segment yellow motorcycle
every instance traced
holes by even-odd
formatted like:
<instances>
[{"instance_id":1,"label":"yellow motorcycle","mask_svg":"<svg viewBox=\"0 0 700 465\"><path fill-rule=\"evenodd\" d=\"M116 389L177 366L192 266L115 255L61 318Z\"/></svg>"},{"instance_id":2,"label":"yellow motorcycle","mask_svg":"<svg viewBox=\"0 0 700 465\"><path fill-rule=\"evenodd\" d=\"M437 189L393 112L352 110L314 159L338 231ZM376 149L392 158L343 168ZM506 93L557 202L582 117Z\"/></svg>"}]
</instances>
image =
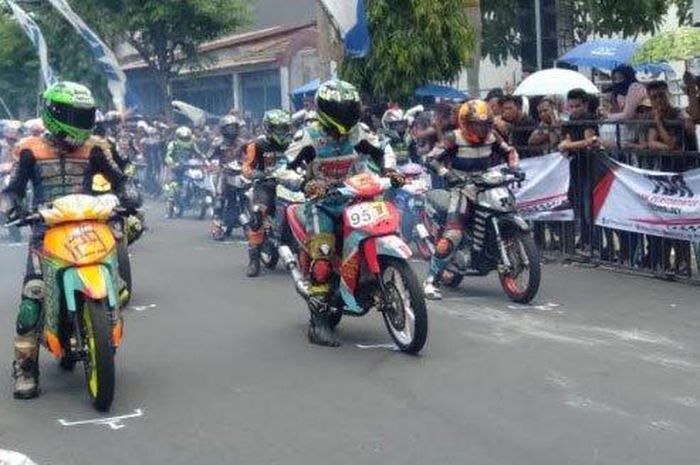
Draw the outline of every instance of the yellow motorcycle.
<instances>
[{"instance_id":1,"label":"yellow motorcycle","mask_svg":"<svg viewBox=\"0 0 700 465\"><path fill-rule=\"evenodd\" d=\"M35 251L40 255L45 287L40 332L42 344L60 361L63 368L71 368L77 362L83 362L89 395L95 408L100 411L108 411L113 400L115 385L115 352L123 339L123 322L120 312L117 277L118 273L117 243L108 222L117 213L119 201L113 194L99 196L73 195L62 197L22 219L14 222L17 227L31 225L46 229L41 249Z\"/></svg>"}]
</instances>

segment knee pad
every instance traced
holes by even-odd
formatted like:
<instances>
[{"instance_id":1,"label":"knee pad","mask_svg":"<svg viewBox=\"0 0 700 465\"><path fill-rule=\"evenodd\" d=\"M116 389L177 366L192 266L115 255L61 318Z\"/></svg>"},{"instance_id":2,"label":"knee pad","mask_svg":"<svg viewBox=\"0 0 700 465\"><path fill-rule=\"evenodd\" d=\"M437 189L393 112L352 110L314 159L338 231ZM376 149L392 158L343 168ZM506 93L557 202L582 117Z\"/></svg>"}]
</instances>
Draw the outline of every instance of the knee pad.
<instances>
[{"instance_id":1,"label":"knee pad","mask_svg":"<svg viewBox=\"0 0 700 465\"><path fill-rule=\"evenodd\" d=\"M315 284L326 284L330 279L332 268L330 261L325 259L319 259L312 262L310 270L312 278Z\"/></svg>"},{"instance_id":2,"label":"knee pad","mask_svg":"<svg viewBox=\"0 0 700 465\"><path fill-rule=\"evenodd\" d=\"M252 226L247 235L248 241L248 246L259 246L263 244L264 240L264 231L261 229L252 229Z\"/></svg>"},{"instance_id":3,"label":"knee pad","mask_svg":"<svg viewBox=\"0 0 700 465\"><path fill-rule=\"evenodd\" d=\"M16 322L16 330L18 335L24 336L29 334L35 330L40 318L41 310L41 303L37 300L27 298L23 298L19 310Z\"/></svg>"},{"instance_id":4,"label":"knee pad","mask_svg":"<svg viewBox=\"0 0 700 465\"><path fill-rule=\"evenodd\" d=\"M436 256L441 259L448 258L460 244L462 239L462 235L461 231L450 229L445 232L441 238L437 241L436 248Z\"/></svg>"}]
</instances>

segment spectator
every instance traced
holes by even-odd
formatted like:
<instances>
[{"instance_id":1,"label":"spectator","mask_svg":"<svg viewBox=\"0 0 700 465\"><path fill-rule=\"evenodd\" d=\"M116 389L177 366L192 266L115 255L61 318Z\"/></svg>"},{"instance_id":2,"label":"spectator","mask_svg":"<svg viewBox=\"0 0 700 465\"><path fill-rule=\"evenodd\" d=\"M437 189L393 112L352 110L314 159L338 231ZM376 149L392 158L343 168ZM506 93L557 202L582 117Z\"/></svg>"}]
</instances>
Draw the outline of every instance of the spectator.
<instances>
[{"instance_id":1,"label":"spectator","mask_svg":"<svg viewBox=\"0 0 700 465\"><path fill-rule=\"evenodd\" d=\"M612 112L606 117L610 121L624 121L633 119L638 106L647 96L646 89L643 84L639 83L636 78L636 73L634 69L628 65L620 65L612 71L612 92L613 96L612 103Z\"/></svg>"},{"instance_id":2,"label":"spectator","mask_svg":"<svg viewBox=\"0 0 700 465\"><path fill-rule=\"evenodd\" d=\"M550 97L546 97L541 100L537 106L537 111L539 119L539 124L537 129L530 135L528 143L531 146L541 147L542 146L546 149L550 149L558 146L561 138L560 131L560 121L555 102Z\"/></svg>"},{"instance_id":3,"label":"spectator","mask_svg":"<svg viewBox=\"0 0 700 465\"><path fill-rule=\"evenodd\" d=\"M529 141L530 136L537 124L533 119L522 111L522 99L519 97L508 95L503 97L500 101L502 109L502 114L494 119L494 126L501 136L512 145L519 149L527 146Z\"/></svg>"},{"instance_id":4,"label":"spectator","mask_svg":"<svg viewBox=\"0 0 700 465\"><path fill-rule=\"evenodd\" d=\"M567 105L569 116L569 121L562 125L562 136L563 140L559 145L559 150L569 156L571 160L571 200L579 222L580 234L578 248L584 250L597 244L593 232L591 199L592 195L592 171L587 155L587 150L599 146L596 118L589 111L589 96L583 89L573 89L567 95Z\"/></svg>"},{"instance_id":5,"label":"spectator","mask_svg":"<svg viewBox=\"0 0 700 465\"><path fill-rule=\"evenodd\" d=\"M693 128L692 123L683 111L672 106L670 102L668 87L668 83L661 81L655 81L648 84L647 89L650 101L653 106L653 125L649 132L649 148L656 150L684 150L690 139L686 133L692 134Z\"/></svg>"},{"instance_id":6,"label":"spectator","mask_svg":"<svg viewBox=\"0 0 700 465\"><path fill-rule=\"evenodd\" d=\"M505 95L502 88L494 88L488 92L486 97L486 101L494 117L500 116L502 112L501 107L500 101Z\"/></svg>"}]
</instances>

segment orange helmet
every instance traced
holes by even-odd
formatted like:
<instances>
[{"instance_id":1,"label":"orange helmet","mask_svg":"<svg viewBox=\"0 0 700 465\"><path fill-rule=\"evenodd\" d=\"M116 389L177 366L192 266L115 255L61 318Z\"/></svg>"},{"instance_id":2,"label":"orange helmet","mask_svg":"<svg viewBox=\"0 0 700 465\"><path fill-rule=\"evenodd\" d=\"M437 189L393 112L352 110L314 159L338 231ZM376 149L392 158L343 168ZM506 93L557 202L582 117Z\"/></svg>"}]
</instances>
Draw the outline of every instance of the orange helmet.
<instances>
[{"instance_id":1,"label":"orange helmet","mask_svg":"<svg viewBox=\"0 0 700 465\"><path fill-rule=\"evenodd\" d=\"M458 124L463 137L468 142L472 144L482 144L487 141L492 129L493 121L493 115L487 103L482 100L472 100L461 105L458 112Z\"/></svg>"}]
</instances>

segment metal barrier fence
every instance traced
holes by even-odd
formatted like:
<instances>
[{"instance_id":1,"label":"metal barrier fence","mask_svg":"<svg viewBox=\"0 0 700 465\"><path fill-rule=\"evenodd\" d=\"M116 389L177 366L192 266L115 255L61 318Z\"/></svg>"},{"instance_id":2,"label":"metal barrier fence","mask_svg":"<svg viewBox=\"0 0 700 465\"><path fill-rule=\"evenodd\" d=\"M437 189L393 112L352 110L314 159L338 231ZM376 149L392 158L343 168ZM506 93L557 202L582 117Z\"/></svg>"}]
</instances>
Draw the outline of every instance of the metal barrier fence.
<instances>
[{"instance_id":1,"label":"metal barrier fence","mask_svg":"<svg viewBox=\"0 0 700 465\"><path fill-rule=\"evenodd\" d=\"M645 121L630 123L603 123L614 127L614 139L604 142L603 146L569 153L571 164L571 177L570 198L575 214L575 222L534 222L535 239L546 257L604 265L627 271L668 279L674 279L700 284L700 243L678 240L608 228L595 225L593 206L593 194L597 182L603 174L603 162L607 157L625 164L644 169L672 172L682 172L700 167L700 156L692 137L685 137L679 143L682 150L671 151L651 150L636 147L628 148L631 144L626 139L632 126L638 133L640 128L654 123ZM522 158L541 155L557 151L557 146L517 146ZM598 127L602 124L596 120L566 124ZM682 127L682 122L673 122L668 127ZM689 146L695 150L686 150Z\"/></svg>"}]
</instances>

